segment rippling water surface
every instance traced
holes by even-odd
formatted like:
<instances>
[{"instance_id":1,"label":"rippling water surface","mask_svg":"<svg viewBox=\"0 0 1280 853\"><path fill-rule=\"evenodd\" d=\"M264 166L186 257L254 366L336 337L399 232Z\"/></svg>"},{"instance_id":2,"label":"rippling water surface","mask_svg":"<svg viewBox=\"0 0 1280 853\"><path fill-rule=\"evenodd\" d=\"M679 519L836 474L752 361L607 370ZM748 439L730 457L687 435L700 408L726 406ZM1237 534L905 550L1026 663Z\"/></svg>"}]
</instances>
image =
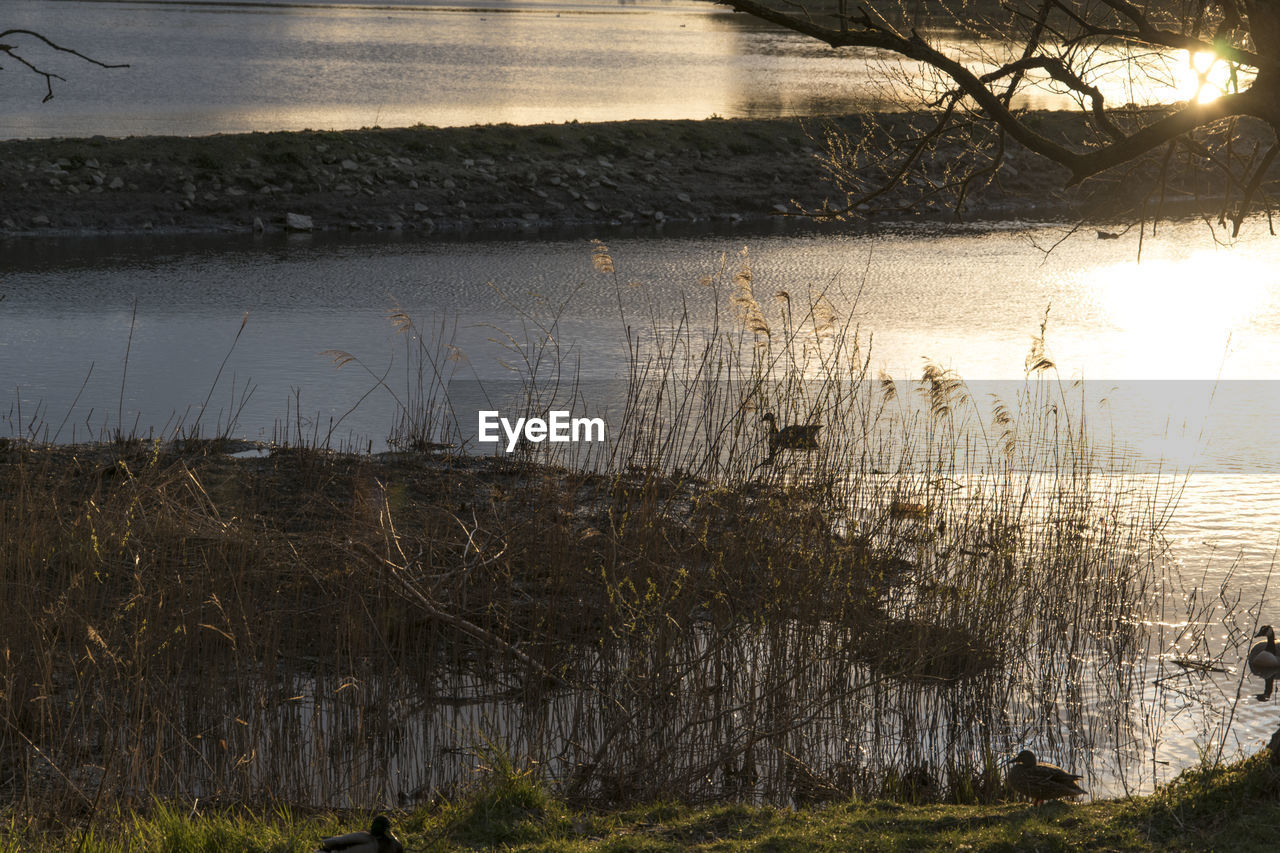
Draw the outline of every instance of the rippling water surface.
<instances>
[{"instance_id":1,"label":"rippling water surface","mask_svg":"<svg viewBox=\"0 0 1280 853\"><path fill-rule=\"evenodd\" d=\"M872 366L902 380L917 378L926 359L955 369L968 380L979 410L1021 385L1030 343L1048 312L1046 345L1067 395L1079 395L1096 442L1129 471L1137 488L1159 482L1158 509L1170 512L1166 608L1153 621L1156 655L1224 650L1231 671L1200 676L1166 672L1189 690L1152 690L1134 714L1159 716L1158 764L1150 765L1149 743L1135 749L1135 766L1104 769L1092 786L1100 793L1123 791L1122 776L1142 786L1196 760L1197 745L1220 735L1231 717L1228 748L1256 748L1277 725L1273 704L1255 702L1239 670L1255 611L1274 623L1264 604L1280 530L1280 458L1269 435L1280 414L1280 281L1274 273L1280 246L1260 223L1233 247L1215 246L1199 223L1166 227L1136 261L1136 240L1105 241L1078 234L1047 255L1036 248L1062 236L1052 228L891 231L865 236L709 236L610 240L617 277L596 272L588 240L468 243L255 239L43 242L10 245L0 307L0 367L11 401L0 422L4 432L70 440L105 434L119 423L142 434L190 425L208 399L203 428L221 429L234 414L236 433L255 440L299 434L359 448L382 446L395 410L375 376L402 388L405 344L387 317L398 306L428 327L443 321L462 358L455 374L461 421L512 382L509 368L548 333L607 418L625 378L627 333L667 326L686 310L694 328L708 327L737 269L748 263L767 318L777 324L785 305L774 293L825 297L871 346ZM1200 602L1190 615L1210 626L1204 650L1173 642L1188 616L1187 602ZM328 349L356 354L363 364L336 368ZM1215 621L1229 605L1243 627L1233 631Z\"/></svg>"},{"instance_id":2,"label":"rippling water surface","mask_svg":"<svg viewBox=\"0 0 1280 853\"><path fill-rule=\"evenodd\" d=\"M530 320L557 315L556 340L587 381L617 381L626 358L624 325L670 320L687 307L697 321L709 322L717 302L699 280L711 274L726 280L747 259L768 312L780 311L775 291L822 293L870 339L873 367L901 379L918 377L925 358L955 369L972 383L1021 380L1028 348L1048 309L1048 349L1064 380L1084 378L1094 398L1093 422L1114 430L1128 452L1182 469L1196 467L1215 473L1212 483L1194 485L1217 513L1184 512L1185 523L1221 548L1247 547L1269 554L1274 534L1273 496L1254 482L1277 471L1277 454L1267 436L1280 404L1272 378L1280 374L1280 282L1274 274L1280 245L1260 227L1232 248L1215 247L1198 224L1169 227L1136 260L1134 242L1074 237L1047 256L1034 247L1058 236L1053 230L909 230L866 236L627 238L611 242L618 279L594 272L588 241L468 243L214 240L101 241L13 247L2 291L7 297L0 312L0 371L14 400L8 426L37 413L55 425L66 419L61 440L115 423L126 344L130 352L123 402L125 423L159 427L202 403L246 311L250 317L219 382L210 411L230 409L231 380L255 390L238 423L248 437L264 437L300 401L304 415L323 423L342 416L370 387L368 373L336 368L322 350L345 349L379 371L399 364L401 342L386 315L396 305L423 321L449 317L453 341L468 360L458 380L510 380L505 333L522 342L537 334ZM345 419L340 436L378 441L387 434L390 405L374 396Z\"/></svg>"},{"instance_id":3,"label":"rippling water surface","mask_svg":"<svg viewBox=\"0 0 1280 853\"><path fill-rule=\"evenodd\" d=\"M922 79L919 68L867 49L835 49L700 0L466 0L456 3L406 0L291 2L200 2L196 0L5 0L5 24L33 29L104 62L130 64L128 69L104 70L46 49L23 36L12 37L26 59L66 78L44 104L45 81L15 66L5 69L0 95L0 137L169 134L188 135L251 131L474 124L726 117L766 117L844 113L859 108L896 109L920 103L910 92ZM1127 72L1123 63L1111 62L1114 74L1097 82L1108 98L1119 103L1185 98L1196 78L1185 58L1171 57L1159 78L1173 80L1172 87ZM981 70L988 56L1017 49L994 40L970 40L943 31L931 37ZM1043 108L1074 108L1073 99L1042 86L1014 104Z\"/></svg>"},{"instance_id":4,"label":"rippling water surface","mask_svg":"<svg viewBox=\"0 0 1280 853\"><path fill-rule=\"evenodd\" d=\"M395 411L379 376L402 388L406 345L387 317L400 308L430 327L440 323L459 354L453 390L464 422L511 384L510 366L550 339L604 417L616 411L631 335L669 326L685 312L696 330L709 328L736 270L748 264L769 322L780 323L783 290L796 302L822 294L871 347L873 369L903 380L918 377L927 359L963 374L982 417L1021 386L1029 344L1048 314L1046 345L1062 386L1088 414L1092 436L1169 515L1165 607L1154 616L1150 683L1132 713L1161 744L1134 743L1129 759L1090 768L1095 794L1141 789L1196 760L1199 743L1257 748L1277 725L1273 704L1255 702L1236 665L1249 639L1219 622L1228 608L1248 630L1254 613L1276 623L1264 604L1280 536L1280 457L1269 438L1280 413L1280 245L1260 222L1232 247L1216 246L1202 224L1168 226L1137 255L1134 239L1100 242L1082 233L1044 254L1063 234L1050 228L887 231L873 235L619 238L610 242L618 277L596 273L587 240L446 243L323 239L170 239L39 242L9 244L0 292L0 373L10 405L0 409L0 434L79 440L122 427L145 434L200 424L255 439L327 437L346 447L382 446ZM917 70L864 51L836 51L709 4L687 0L539 0L251 2L8 0L5 20L130 69L107 71L24 46L24 56L68 78L45 105L41 79L7 67L0 96L0 136L111 135L504 122L809 115L912 104L903 80L918 80ZM1232 671L1197 675L1157 667L1175 654L1223 651ZM1167 100L1181 78L1174 61L1170 91L1132 91L1124 81L1098 84L1119 101ZM1177 641L1189 616L1209 626L1204 649ZM1033 107L1066 106L1060 94L1041 88L1024 102ZM944 33L935 37L970 55L1002 45L969 43ZM360 358L338 370L332 349Z\"/></svg>"}]
</instances>

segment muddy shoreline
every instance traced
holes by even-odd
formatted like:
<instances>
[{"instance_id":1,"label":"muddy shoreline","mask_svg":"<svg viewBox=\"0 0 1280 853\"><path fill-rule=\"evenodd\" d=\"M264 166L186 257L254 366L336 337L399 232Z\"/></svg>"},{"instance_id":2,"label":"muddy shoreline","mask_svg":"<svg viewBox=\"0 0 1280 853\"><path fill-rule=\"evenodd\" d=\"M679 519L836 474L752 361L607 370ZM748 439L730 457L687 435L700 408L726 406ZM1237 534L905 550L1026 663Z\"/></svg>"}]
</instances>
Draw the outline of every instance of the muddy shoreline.
<instances>
[{"instance_id":1,"label":"muddy shoreline","mask_svg":"<svg viewBox=\"0 0 1280 853\"><path fill-rule=\"evenodd\" d=\"M444 234L476 232L537 233L544 230L600 226L661 227L669 222L707 225L764 222L789 212L843 202L823 173L818 157L827 128L856 131L865 116L808 119L649 121L523 126L502 125L231 134L202 137L154 137L17 140L0 142L0 236L281 231L399 231ZM1064 190L1065 172L1021 150L1012 150L1001 181L971 196L965 220L1067 220L1090 210L1086 193ZM911 115L895 114L874 117L886 133L908 133ZM947 209L891 215L896 221L953 219ZM1078 114L1044 113L1041 121L1078 127Z\"/></svg>"}]
</instances>

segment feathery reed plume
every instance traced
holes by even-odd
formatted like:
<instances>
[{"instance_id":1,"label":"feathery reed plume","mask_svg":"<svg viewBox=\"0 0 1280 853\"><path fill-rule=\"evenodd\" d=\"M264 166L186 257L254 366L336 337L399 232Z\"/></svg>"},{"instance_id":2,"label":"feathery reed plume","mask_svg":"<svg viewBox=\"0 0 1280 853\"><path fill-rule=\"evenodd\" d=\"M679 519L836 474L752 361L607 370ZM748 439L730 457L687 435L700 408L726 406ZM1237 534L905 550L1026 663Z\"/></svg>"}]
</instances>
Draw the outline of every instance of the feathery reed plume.
<instances>
[{"instance_id":1,"label":"feathery reed plume","mask_svg":"<svg viewBox=\"0 0 1280 853\"><path fill-rule=\"evenodd\" d=\"M999 434L998 440L1001 451L1007 458L1012 458L1016 448L1017 434L1014 422L1008 406L994 393L989 396L993 399L992 424Z\"/></svg>"},{"instance_id":2,"label":"feathery reed plume","mask_svg":"<svg viewBox=\"0 0 1280 853\"><path fill-rule=\"evenodd\" d=\"M881 392L886 402L891 402L897 398L897 388L895 380L886 372L882 370L878 372L878 381Z\"/></svg>"},{"instance_id":3,"label":"feathery reed plume","mask_svg":"<svg viewBox=\"0 0 1280 853\"><path fill-rule=\"evenodd\" d=\"M824 293L819 295L814 303L812 311L815 337L819 340L829 339L834 336L840 319L834 307Z\"/></svg>"},{"instance_id":4,"label":"feathery reed plume","mask_svg":"<svg viewBox=\"0 0 1280 853\"><path fill-rule=\"evenodd\" d=\"M614 274L615 270L614 262L607 246L601 241L597 239L592 239L592 263L597 272L604 274Z\"/></svg>"},{"instance_id":5,"label":"feathery reed plume","mask_svg":"<svg viewBox=\"0 0 1280 853\"><path fill-rule=\"evenodd\" d=\"M755 336L757 346L766 347L772 333L761 306L754 296L753 289L753 274L750 266L748 248L744 247L741 253L741 263L733 279L734 290L730 301L740 310L744 328Z\"/></svg>"},{"instance_id":6,"label":"feathery reed plume","mask_svg":"<svg viewBox=\"0 0 1280 853\"><path fill-rule=\"evenodd\" d=\"M1051 305L1046 307L1039 329L1039 333L1032 336L1032 343L1025 360L1025 372L1029 375L1037 374L1055 368L1055 363L1046 356L1046 331Z\"/></svg>"},{"instance_id":7,"label":"feathery reed plume","mask_svg":"<svg viewBox=\"0 0 1280 853\"><path fill-rule=\"evenodd\" d=\"M927 360L922 374L923 390L929 402L930 413L935 419L949 415L955 407L965 405L968 401L964 383L954 370L945 368Z\"/></svg>"}]
</instances>

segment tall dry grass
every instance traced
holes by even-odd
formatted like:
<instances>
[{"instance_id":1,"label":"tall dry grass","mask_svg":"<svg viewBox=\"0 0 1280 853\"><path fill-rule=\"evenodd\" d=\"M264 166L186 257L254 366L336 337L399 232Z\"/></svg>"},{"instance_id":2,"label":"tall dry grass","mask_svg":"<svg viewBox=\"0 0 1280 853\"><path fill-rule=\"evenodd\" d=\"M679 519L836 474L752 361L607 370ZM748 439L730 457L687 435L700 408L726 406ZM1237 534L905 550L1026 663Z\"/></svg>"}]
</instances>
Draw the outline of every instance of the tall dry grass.
<instances>
[{"instance_id":1,"label":"tall dry grass","mask_svg":"<svg viewBox=\"0 0 1280 853\"><path fill-rule=\"evenodd\" d=\"M1042 350L1019 393L983 408L958 376L933 365L909 384L872 374L868 340L826 292L777 291L763 300L746 255L725 262L689 295L710 309L652 310L629 325L629 377L607 449L534 445L509 458L416 452L436 442L464 440L449 393L448 324L434 340L401 311L395 321L413 333L410 379L398 399L397 453L363 457L298 442L256 459L229 459L204 445L130 441L70 448L9 441L0 452L0 787L22 813L83 820L110 806L161 799L393 806L457 790L474 770L476 745L497 745L573 799L602 803L730 797L806 802L853 795L970 800L1000 796L1000 760L1020 748L1095 768L1150 736L1141 703L1144 620L1158 568L1160 508L1092 445L1084 414ZM574 375L545 335L525 352L524 405L533 414L576 394ZM784 422L820 422L821 448L765 463L764 411ZM626 298L607 247L596 246L599 274Z\"/></svg>"}]
</instances>

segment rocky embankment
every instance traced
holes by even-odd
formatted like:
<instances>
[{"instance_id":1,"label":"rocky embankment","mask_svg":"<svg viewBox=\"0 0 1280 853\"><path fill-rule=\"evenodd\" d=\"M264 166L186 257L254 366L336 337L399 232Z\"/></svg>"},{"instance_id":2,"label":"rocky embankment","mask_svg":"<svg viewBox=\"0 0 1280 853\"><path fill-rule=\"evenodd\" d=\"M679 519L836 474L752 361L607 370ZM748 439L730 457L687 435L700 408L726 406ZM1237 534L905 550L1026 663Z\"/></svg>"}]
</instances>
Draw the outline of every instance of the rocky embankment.
<instances>
[{"instance_id":1,"label":"rocky embankment","mask_svg":"<svg viewBox=\"0 0 1280 853\"><path fill-rule=\"evenodd\" d=\"M442 233L473 231L532 231L555 227L757 220L843 200L826 179L819 160L824 132L834 126L856 132L864 117L841 119L646 121L586 124L310 131L207 136L20 140L0 142L0 235L277 230L397 230ZM1063 176L1020 150L1001 183L973 196L967 218L1061 217L1071 211L1071 199L1055 195ZM891 134L907 117L879 117Z\"/></svg>"}]
</instances>

